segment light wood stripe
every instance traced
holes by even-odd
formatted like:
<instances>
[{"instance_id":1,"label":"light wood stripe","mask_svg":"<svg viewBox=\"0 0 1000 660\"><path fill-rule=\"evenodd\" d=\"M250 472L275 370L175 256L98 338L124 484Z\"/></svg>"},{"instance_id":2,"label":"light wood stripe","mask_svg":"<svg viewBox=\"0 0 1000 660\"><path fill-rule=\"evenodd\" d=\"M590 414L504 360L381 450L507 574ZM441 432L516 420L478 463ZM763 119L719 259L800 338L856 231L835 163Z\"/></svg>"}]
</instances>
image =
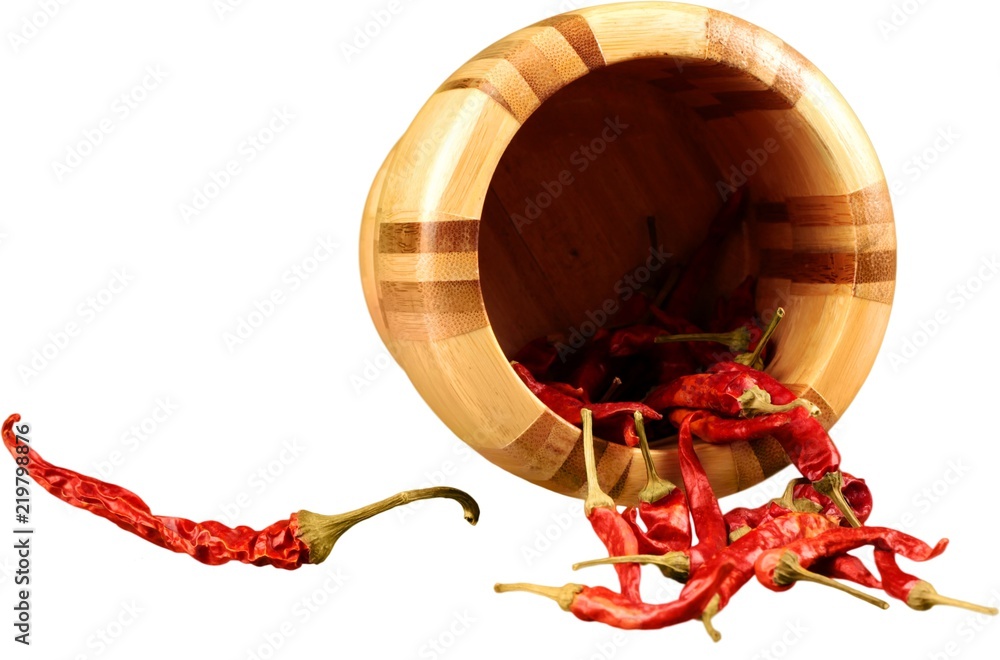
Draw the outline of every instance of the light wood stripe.
<instances>
[{"instance_id":1,"label":"light wood stripe","mask_svg":"<svg viewBox=\"0 0 1000 660\"><path fill-rule=\"evenodd\" d=\"M507 53L505 59L511 63L532 90L540 102L544 102L563 86L563 80L555 68L536 45L529 41L524 41Z\"/></svg>"},{"instance_id":2,"label":"light wood stripe","mask_svg":"<svg viewBox=\"0 0 1000 660\"><path fill-rule=\"evenodd\" d=\"M419 313L460 313L475 312L482 309L482 300L479 281L425 282L399 282L382 280L380 284L382 305L385 311Z\"/></svg>"},{"instance_id":3,"label":"light wood stripe","mask_svg":"<svg viewBox=\"0 0 1000 660\"><path fill-rule=\"evenodd\" d=\"M512 115L516 116L513 110L504 97L494 84L487 80L482 78L475 78L467 77L448 80L438 88L437 92L443 92L454 89L474 89L482 92L500 105L505 110Z\"/></svg>"},{"instance_id":4,"label":"light wood stripe","mask_svg":"<svg viewBox=\"0 0 1000 660\"><path fill-rule=\"evenodd\" d=\"M402 282L479 280L479 261L477 251L464 252L423 253L409 254L378 254L377 264L380 270L380 280Z\"/></svg>"},{"instance_id":5,"label":"light wood stripe","mask_svg":"<svg viewBox=\"0 0 1000 660\"><path fill-rule=\"evenodd\" d=\"M757 455L747 442L737 442L730 445L737 473L737 486L739 490L743 490L759 483L766 479Z\"/></svg>"},{"instance_id":6,"label":"light wood stripe","mask_svg":"<svg viewBox=\"0 0 1000 660\"><path fill-rule=\"evenodd\" d=\"M379 252L386 254L434 253L459 252L475 252L478 246L479 228L479 220L465 219L467 220L440 222L414 222L384 223L379 226Z\"/></svg>"},{"instance_id":7,"label":"light wood stripe","mask_svg":"<svg viewBox=\"0 0 1000 660\"><path fill-rule=\"evenodd\" d=\"M890 194L888 184L883 180L854 193L849 196L852 213L855 223L860 225L879 224L890 224L894 221Z\"/></svg>"}]
</instances>

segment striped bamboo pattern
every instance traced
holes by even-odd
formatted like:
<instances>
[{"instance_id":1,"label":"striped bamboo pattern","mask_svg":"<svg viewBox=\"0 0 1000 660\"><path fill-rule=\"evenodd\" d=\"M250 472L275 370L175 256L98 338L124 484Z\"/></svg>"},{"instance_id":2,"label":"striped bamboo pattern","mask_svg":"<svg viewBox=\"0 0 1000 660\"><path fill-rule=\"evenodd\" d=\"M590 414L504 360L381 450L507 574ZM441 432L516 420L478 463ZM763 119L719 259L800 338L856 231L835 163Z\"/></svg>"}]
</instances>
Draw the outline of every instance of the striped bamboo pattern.
<instances>
[{"instance_id":1,"label":"striped bamboo pattern","mask_svg":"<svg viewBox=\"0 0 1000 660\"><path fill-rule=\"evenodd\" d=\"M519 383L492 333L480 286L478 254L481 216L493 171L516 131L539 107L568 84L599 69L644 58L670 58L675 64L649 83L687 106L705 129L730 138L711 155L722 177L773 138L778 148L766 151L770 164L752 178L752 220L760 261L759 310L784 306L790 312L777 337L779 350L770 372L821 408L825 427L832 426L856 394L871 367L887 324L895 277L895 237L888 189L874 150L853 112L828 80L798 52L764 30L725 13L691 5L644 2L593 7L557 16L519 31L485 49L443 81L379 171L366 206L361 235L362 278L369 309L380 335L426 401L453 431L490 460L518 476L561 493L581 496L584 476L580 432L548 411ZM777 442L769 439L755 443L697 447L719 496L759 483L788 463ZM601 485L622 503L633 503L645 477L638 451L597 442ZM670 479L678 479L674 447L655 450L657 465ZM825 161L812 168L802 167L822 153Z\"/></svg>"}]
</instances>

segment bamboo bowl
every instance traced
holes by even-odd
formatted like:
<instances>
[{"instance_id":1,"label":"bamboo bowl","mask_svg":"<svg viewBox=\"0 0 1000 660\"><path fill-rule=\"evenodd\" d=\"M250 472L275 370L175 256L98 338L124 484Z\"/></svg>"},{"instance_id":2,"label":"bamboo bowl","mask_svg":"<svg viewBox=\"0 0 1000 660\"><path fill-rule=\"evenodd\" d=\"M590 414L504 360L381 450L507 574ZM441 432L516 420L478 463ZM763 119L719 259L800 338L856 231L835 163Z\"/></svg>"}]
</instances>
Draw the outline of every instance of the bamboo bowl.
<instances>
[{"instance_id":1,"label":"bamboo bowl","mask_svg":"<svg viewBox=\"0 0 1000 660\"><path fill-rule=\"evenodd\" d=\"M519 477L560 493L583 497L585 485L581 432L552 413L521 384L508 360L529 339L556 331L592 332L608 302L621 301L646 258L655 266L646 219L655 216L662 250L683 260L701 241L729 186L746 182L751 202L741 233L719 244L725 266L703 287L705 305L752 273L758 275L757 304L762 316L782 305L788 313L777 334L769 372L821 408L824 426L832 426L854 398L872 366L887 326L895 280L895 234L888 188L875 151L854 113L830 82L799 53L762 29L722 12L685 4L642 2L593 7L560 15L519 31L485 49L447 79L430 98L379 170L365 208L360 246L362 280L369 311L381 337L427 403L458 436L491 461ZM787 458L775 440L697 448L719 497L753 486L787 465ZM639 450L597 440L600 484L621 504L634 503L646 477ZM667 439L653 445L660 473L677 482L676 448Z\"/></svg>"}]
</instances>

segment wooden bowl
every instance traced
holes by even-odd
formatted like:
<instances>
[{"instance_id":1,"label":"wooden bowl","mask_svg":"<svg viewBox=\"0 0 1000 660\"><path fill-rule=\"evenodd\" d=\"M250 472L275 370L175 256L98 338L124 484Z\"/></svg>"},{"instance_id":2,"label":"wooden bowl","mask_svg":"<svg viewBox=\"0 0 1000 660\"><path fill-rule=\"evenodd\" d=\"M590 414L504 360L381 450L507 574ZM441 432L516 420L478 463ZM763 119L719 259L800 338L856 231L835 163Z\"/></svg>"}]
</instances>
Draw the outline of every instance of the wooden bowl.
<instances>
[{"instance_id":1,"label":"wooden bowl","mask_svg":"<svg viewBox=\"0 0 1000 660\"><path fill-rule=\"evenodd\" d=\"M745 181L752 201L741 233L720 244L725 266L704 286L706 305L751 273L759 275L757 303L762 316L782 305L788 313L777 334L770 372L823 410L823 424L831 427L854 398L873 364L887 325L894 290L895 236L889 192L877 156L855 114L830 82L798 52L761 28L719 11L683 4L644 2L593 7L560 15L519 31L483 50L446 80L430 98L379 170L365 209L360 246L362 279L369 310L381 337L427 403L458 436L495 464L538 485L572 496L585 494L581 432L552 413L520 383L507 357L532 338L556 331L590 333L632 287L623 277L640 278L642 262L663 263L651 250L647 216L655 216L662 250L682 260L699 244L729 188ZM697 448L719 497L750 487L787 465L787 458L775 440ZM598 440L596 450L602 487L622 504L633 503L646 478L639 450ZM661 474L679 481L675 447L661 441L653 453Z\"/></svg>"}]
</instances>

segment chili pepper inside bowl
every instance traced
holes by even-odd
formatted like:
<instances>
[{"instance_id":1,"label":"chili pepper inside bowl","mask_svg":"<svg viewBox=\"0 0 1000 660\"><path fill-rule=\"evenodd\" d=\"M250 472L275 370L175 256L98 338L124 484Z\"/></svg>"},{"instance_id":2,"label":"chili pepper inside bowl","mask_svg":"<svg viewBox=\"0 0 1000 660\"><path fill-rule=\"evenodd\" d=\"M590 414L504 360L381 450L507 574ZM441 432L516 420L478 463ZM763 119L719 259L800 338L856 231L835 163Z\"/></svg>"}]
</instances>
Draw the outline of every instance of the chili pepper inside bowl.
<instances>
[{"instance_id":1,"label":"chili pepper inside bowl","mask_svg":"<svg viewBox=\"0 0 1000 660\"><path fill-rule=\"evenodd\" d=\"M641 321L648 311L636 304L677 280L671 305L685 309L687 318L710 318L717 300L755 275L754 311L765 320L780 306L789 313L775 334L767 372L819 409L823 426L831 427L857 394L873 363L887 324L894 289L895 241L892 210L884 175L864 128L832 84L801 54L765 30L717 10L658 1L583 8L522 29L482 51L445 80L432 95L389 155L375 180L363 217L360 254L363 285L370 312L381 337L429 405L458 436L503 469L552 490L582 497L586 492L581 430L565 421L529 391L509 363L519 349L552 332L561 334L555 368L600 332ZM784 467L788 460L777 440L766 439L697 448L718 497L750 487ZM620 504L635 504L646 477L640 449L596 440L600 485ZM677 447L654 444L653 459L661 475L679 481ZM738 194L740 206L730 226L719 220Z\"/></svg>"}]
</instances>

